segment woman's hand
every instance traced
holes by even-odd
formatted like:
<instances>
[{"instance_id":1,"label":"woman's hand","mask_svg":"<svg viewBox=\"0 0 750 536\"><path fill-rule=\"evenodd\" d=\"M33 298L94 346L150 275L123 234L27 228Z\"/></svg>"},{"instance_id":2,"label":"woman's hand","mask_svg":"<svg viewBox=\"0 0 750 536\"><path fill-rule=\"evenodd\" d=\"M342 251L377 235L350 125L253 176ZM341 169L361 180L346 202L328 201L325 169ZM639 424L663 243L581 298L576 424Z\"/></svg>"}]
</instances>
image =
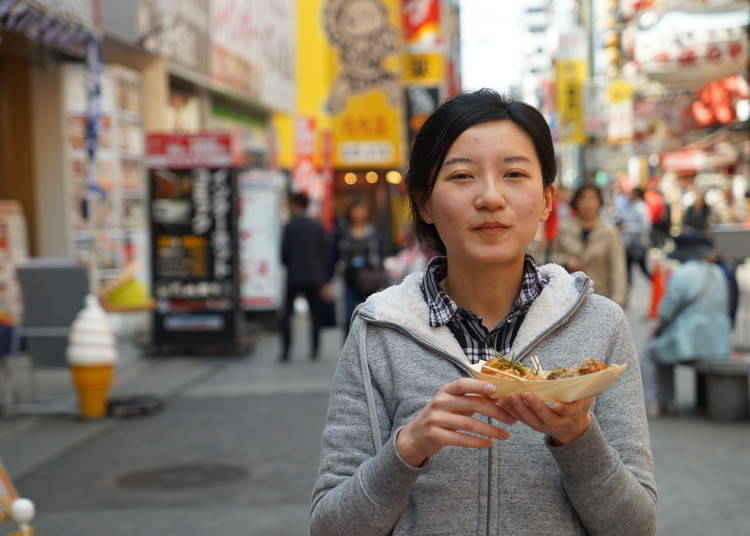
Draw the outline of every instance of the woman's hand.
<instances>
[{"instance_id":1,"label":"woman's hand","mask_svg":"<svg viewBox=\"0 0 750 536\"><path fill-rule=\"evenodd\" d=\"M505 411L516 419L521 421L533 429L551 436L557 444L564 445L572 442L582 435L588 428L591 423L592 418L589 411L595 399L594 396L580 399L571 403L556 402L549 406L533 393L528 392L521 395L514 393L503 399L500 402Z\"/></svg>"},{"instance_id":2,"label":"woman's hand","mask_svg":"<svg viewBox=\"0 0 750 536\"><path fill-rule=\"evenodd\" d=\"M491 446L494 439L506 440L511 436L509 431L489 424L471 416L477 413L499 420L511 426L516 420L503 409L492 399L487 396L497 389L491 384L474 379L462 378L442 387L425 407L399 433L396 443L396 448L400 456L413 467L419 467L430 457L436 454L444 447L449 445L473 448L486 448ZM479 437L460 432L459 430L480 434L488 437Z\"/></svg>"}]
</instances>

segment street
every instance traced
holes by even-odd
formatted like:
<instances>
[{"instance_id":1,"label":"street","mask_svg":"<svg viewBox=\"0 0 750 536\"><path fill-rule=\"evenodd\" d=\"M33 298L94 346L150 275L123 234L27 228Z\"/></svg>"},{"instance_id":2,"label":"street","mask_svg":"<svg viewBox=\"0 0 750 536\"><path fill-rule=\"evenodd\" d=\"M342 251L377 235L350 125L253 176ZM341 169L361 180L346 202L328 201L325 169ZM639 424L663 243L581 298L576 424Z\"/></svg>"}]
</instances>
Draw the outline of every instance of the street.
<instances>
[{"instance_id":1,"label":"street","mask_svg":"<svg viewBox=\"0 0 750 536\"><path fill-rule=\"evenodd\" d=\"M278 365L279 342L273 333L263 335L253 356L244 359L194 358L139 360L140 372L132 375L129 389L139 392L159 391L158 383L171 385L164 412L150 417L83 423L67 417L10 418L0 434L0 452L20 492L35 502L38 514L34 524L38 535L114 536L138 534L225 535L306 535L311 491L318 460L319 442L328 400L328 387L340 343L340 334L334 330L325 331L321 361L307 361L306 318L298 316L295 327L299 344L293 349L291 365ZM745 423L714 423L691 414L692 372L680 369L678 386L682 415L650 422L662 509L659 535L702 536L709 534L740 535L750 531L746 500L750 493L747 461L750 457L750 427ZM651 327L643 322L648 296L645 280L639 279L628 314L637 344ZM36 464L28 459L43 441L49 450ZM58 439L66 444L60 448L49 447Z\"/></svg>"}]
</instances>

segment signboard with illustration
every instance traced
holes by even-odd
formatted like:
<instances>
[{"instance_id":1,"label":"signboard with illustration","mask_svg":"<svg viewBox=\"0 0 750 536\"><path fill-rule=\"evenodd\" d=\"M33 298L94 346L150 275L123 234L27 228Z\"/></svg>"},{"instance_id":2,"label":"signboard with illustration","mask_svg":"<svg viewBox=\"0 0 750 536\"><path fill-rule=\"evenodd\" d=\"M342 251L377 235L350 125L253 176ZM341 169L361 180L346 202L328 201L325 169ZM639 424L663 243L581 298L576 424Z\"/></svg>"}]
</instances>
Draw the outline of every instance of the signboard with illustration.
<instances>
[{"instance_id":1,"label":"signboard with illustration","mask_svg":"<svg viewBox=\"0 0 750 536\"><path fill-rule=\"evenodd\" d=\"M232 344L235 338L238 285L236 216L235 156L232 135L218 134L150 135L148 141L152 268L152 285L156 306L154 314L154 345L185 344Z\"/></svg>"},{"instance_id":2,"label":"signboard with illustration","mask_svg":"<svg viewBox=\"0 0 750 536\"><path fill-rule=\"evenodd\" d=\"M400 167L403 159L403 102L399 74L400 67L397 47L401 3L396 0L363 0L356 2L345 0L327 0L324 12L325 30L329 40L336 50L334 65L335 76L327 102L327 108L333 116L333 128L335 144L334 163L336 167L350 168L377 167Z\"/></svg>"}]
</instances>

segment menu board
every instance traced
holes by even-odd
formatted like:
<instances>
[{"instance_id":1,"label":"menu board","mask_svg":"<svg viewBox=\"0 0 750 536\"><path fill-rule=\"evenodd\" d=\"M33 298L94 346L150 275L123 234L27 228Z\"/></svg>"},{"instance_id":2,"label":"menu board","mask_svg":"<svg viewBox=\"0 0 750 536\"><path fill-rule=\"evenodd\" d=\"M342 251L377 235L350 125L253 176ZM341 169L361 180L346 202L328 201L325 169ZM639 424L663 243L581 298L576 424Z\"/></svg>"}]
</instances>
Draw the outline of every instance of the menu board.
<instances>
[{"instance_id":1,"label":"menu board","mask_svg":"<svg viewBox=\"0 0 750 536\"><path fill-rule=\"evenodd\" d=\"M152 287L157 306L154 313L154 344L216 344L231 343L235 341L238 287L236 213L236 173L232 165L216 166L215 157L230 145L222 135L153 135L149 137L149 182L151 231ZM231 163L229 157L218 162Z\"/></svg>"},{"instance_id":2,"label":"menu board","mask_svg":"<svg viewBox=\"0 0 750 536\"><path fill-rule=\"evenodd\" d=\"M88 109L86 92L87 74L84 65L66 65L64 73L65 87L66 162L69 181L69 204L72 215L71 244L72 256L80 263L92 269L94 284L98 286L115 278L127 264L135 262L138 268L137 275L142 281L148 281L148 251L147 247L145 199L146 193L144 156L145 152L142 100L142 83L138 72L119 66L106 66L102 74L101 127L98 143L93 184L87 184L85 140Z\"/></svg>"}]
</instances>

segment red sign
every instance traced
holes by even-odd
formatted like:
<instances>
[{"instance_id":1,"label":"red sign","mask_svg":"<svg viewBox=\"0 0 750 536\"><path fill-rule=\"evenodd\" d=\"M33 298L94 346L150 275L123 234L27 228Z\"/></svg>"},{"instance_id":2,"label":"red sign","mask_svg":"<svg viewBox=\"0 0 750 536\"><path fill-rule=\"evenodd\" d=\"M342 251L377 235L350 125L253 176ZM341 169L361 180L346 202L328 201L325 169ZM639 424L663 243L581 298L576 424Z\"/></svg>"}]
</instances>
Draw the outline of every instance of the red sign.
<instances>
[{"instance_id":1,"label":"red sign","mask_svg":"<svg viewBox=\"0 0 750 536\"><path fill-rule=\"evenodd\" d=\"M315 119L311 117L298 117L295 123L295 164L292 176L292 180L295 190L310 194L317 179L316 169L314 164L315 150Z\"/></svg>"},{"instance_id":2,"label":"red sign","mask_svg":"<svg viewBox=\"0 0 750 536\"><path fill-rule=\"evenodd\" d=\"M192 168L210 168L237 167L242 165L242 152L238 137L232 132L217 132L215 133L176 134L152 134L148 136L147 148L149 166L153 168L187 169Z\"/></svg>"},{"instance_id":3,"label":"red sign","mask_svg":"<svg viewBox=\"0 0 750 536\"><path fill-rule=\"evenodd\" d=\"M404 40L407 45L422 45L428 47L433 47L441 44L440 29L440 4L439 0L403 0L403 16Z\"/></svg>"}]
</instances>

